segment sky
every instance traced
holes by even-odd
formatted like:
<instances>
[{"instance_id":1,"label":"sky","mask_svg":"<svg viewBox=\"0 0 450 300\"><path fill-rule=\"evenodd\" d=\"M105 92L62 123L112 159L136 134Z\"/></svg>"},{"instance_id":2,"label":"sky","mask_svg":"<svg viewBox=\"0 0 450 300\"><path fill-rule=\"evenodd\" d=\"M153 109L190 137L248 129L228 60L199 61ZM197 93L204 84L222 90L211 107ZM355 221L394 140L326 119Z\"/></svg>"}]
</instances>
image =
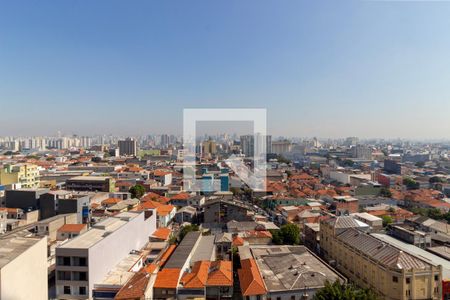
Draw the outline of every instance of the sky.
<instances>
[{"instance_id":1,"label":"sky","mask_svg":"<svg viewBox=\"0 0 450 300\"><path fill-rule=\"evenodd\" d=\"M49 135L58 131L83 135L107 133L122 135L136 135L154 133L182 133L183 108L267 108L269 134L282 136L424 138L450 139L450 1L308 1L296 0L158 1L123 1L105 0L77 1L18 0L0 2L0 135Z\"/></svg>"}]
</instances>

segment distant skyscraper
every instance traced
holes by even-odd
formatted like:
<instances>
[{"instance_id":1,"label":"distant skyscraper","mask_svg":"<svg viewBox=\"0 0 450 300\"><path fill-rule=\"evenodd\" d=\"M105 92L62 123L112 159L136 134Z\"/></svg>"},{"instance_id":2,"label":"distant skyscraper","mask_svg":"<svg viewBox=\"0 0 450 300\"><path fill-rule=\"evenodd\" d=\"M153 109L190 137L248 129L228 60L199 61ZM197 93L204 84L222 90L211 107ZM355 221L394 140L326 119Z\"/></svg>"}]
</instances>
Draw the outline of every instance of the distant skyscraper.
<instances>
[{"instance_id":1,"label":"distant skyscraper","mask_svg":"<svg viewBox=\"0 0 450 300\"><path fill-rule=\"evenodd\" d=\"M162 136L161 134L161 141L160 145L164 148L168 147L170 140L169 141L169 136L167 134L163 134Z\"/></svg>"},{"instance_id":2,"label":"distant skyscraper","mask_svg":"<svg viewBox=\"0 0 450 300\"><path fill-rule=\"evenodd\" d=\"M246 157L253 157L255 153L255 149L259 151L259 153L264 154L271 153L272 151L272 145L271 136L269 135L265 136L260 134L255 134L257 135L245 135L240 137L242 154L243 153ZM256 140L255 142L255 138L256 136Z\"/></svg>"},{"instance_id":3,"label":"distant skyscraper","mask_svg":"<svg viewBox=\"0 0 450 300\"><path fill-rule=\"evenodd\" d=\"M278 141L272 142L272 152L277 154L281 154L285 153L290 152L292 148L292 144L291 142L287 140L282 140L284 141Z\"/></svg>"},{"instance_id":4,"label":"distant skyscraper","mask_svg":"<svg viewBox=\"0 0 450 300\"><path fill-rule=\"evenodd\" d=\"M126 138L128 139L118 141L119 153L120 156L137 156L137 141L132 138Z\"/></svg>"},{"instance_id":5,"label":"distant skyscraper","mask_svg":"<svg viewBox=\"0 0 450 300\"><path fill-rule=\"evenodd\" d=\"M217 152L217 147L216 142L210 139L209 140L202 142L202 155L205 156L211 156L216 154Z\"/></svg>"}]
</instances>

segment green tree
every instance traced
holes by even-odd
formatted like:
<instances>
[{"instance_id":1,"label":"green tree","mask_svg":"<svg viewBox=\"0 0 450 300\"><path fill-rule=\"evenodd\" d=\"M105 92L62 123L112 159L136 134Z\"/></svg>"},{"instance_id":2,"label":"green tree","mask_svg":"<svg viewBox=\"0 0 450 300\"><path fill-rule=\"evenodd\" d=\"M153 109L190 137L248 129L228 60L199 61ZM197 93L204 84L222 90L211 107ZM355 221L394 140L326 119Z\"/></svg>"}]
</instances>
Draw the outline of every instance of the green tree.
<instances>
[{"instance_id":1,"label":"green tree","mask_svg":"<svg viewBox=\"0 0 450 300\"><path fill-rule=\"evenodd\" d=\"M430 178L429 181L431 184L436 183L445 183L445 179L441 177L437 176L434 176Z\"/></svg>"},{"instance_id":2,"label":"green tree","mask_svg":"<svg viewBox=\"0 0 450 300\"><path fill-rule=\"evenodd\" d=\"M280 227L280 234L282 238L284 244L292 245L296 245L300 244L300 231L299 227L295 224L286 224Z\"/></svg>"},{"instance_id":3,"label":"green tree","mask_svg":"<svg viewBox=\"0 0 450 300\"><path fill-rule=\"evenodd\" d=\"M331 283L327 281L322 289L318 290L313 297L313 300L377 300L377 296L369 289L360 289L350 284L344 284L338 281Z\"/></svg>"},{"instance_id":4,"label":"green tree","mask_svg":"<svg viewBox=\"0 0 450 300\"><path fill-rule=\"evenodd\" d=\"M420 184L413 179L409 177L405 177L403 180L403 184L409 189L418 189L420 186Z\"/></svg>"},{"instance_id":5,"label":"green tree","mask_svg":"<svg viewBox=\"0 0 450 300\"><path fill-rule=\"evenodd\" d=\"M129 191L134 199L135 198L139 199L145 194L145 190L144 186L140 185L141 184L137 184L133 186L129 189Z\"/></svg>"},{"instance_id":6,"label":"green tree","mask_svg":"<svg viewBox=\"0 0 450 300\"><path fill-rule=\"evenodd\" d=\"M392 197L392 193L389 188L383 187L382 187L379 192L379 196L385 197L389 198Z\"/></svg>"},{"instance_id":7,"label":"green tree","mask_svg":"<svg viewBox=\"0 0 450 300\"><path fill-rule=\"evenodd\" d=\"M194 224L190 224L190 225L183 226L179 233L178 237L178 241L181 242L187 233L194 231L199 231L199 226Z\"/></svg>"},{"instance_id":8,"label":"green tree","mask_svg":"<svg viewBox=\"0 0 450 300\"><path fill-rule=\"evenodd\" d=\"M277 245L282 245L283 243L283 238L280 233L280 230L276 229L278 230L270 230L270 231L272 235L272 242Z\"/></svg>"},{"instance_id":9,"label":"green tree","mask_svg":"<svg viewBox=\"0 0 450 300\"><path fill-rule=\"evenodd\" d=\"M382 219L383 227L387 227L386 226L393 223L393 219L392 217L388 215L385 215L381 217Z\"/></svg>"}]
</instances>

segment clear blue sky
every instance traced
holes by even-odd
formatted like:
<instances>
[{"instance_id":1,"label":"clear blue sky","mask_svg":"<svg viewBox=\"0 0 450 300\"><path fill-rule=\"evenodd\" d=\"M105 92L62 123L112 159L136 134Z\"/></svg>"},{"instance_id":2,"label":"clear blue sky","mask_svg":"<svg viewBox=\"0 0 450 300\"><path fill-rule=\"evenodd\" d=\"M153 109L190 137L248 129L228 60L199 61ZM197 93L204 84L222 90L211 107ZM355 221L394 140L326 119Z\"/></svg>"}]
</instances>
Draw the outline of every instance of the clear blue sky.
<instances>
[{"instance_id":1,"label":"clear blue sky","mask_svg":"<svg viewBox=\"0 0 450 300\"><path fill-rule=\"evenodd\" d=\"M450 2L362 1L266 1L262 0L208 1L136 1L71 1L20 1L0 1L0 102L1 106L0 135L52 134L58 130L68 133L88 134L95 133L139 134L165 132L181 133L182 108L262 107L268 109L269 129L274 135L335 137L342 136L383 137L450 138Z\"/></svg>"}]
</instances>

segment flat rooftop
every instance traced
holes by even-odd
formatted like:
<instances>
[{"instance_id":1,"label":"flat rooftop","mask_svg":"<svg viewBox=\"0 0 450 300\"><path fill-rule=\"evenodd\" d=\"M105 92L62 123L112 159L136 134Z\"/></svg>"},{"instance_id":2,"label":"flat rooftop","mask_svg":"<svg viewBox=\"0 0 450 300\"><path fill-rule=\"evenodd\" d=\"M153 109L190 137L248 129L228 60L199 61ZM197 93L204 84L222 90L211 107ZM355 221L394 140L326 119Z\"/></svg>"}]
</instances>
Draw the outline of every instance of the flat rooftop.
<instances>
[{"instance_id":1,"label":"flat rooftop","mask_svg":"<svg viewBox=\"0 0 450 300\"><path fill-rule=\"evenodd\" d=\"M70 181L104 181L108 179L111 179L111 177L107 176L76 176L69 179L67 180Z\"/></svg>"},{"instance_id":2,"label":"flat rooftop","mask_svg":"<svg viewBox=\"0 0 450 300\"><path fill-rule=\"evenodd\" d=\"M107 274L103 280L100 284L102 286L107 285L111 285L115 287L119 287L123 285L130 279L134 276L135 272L131 271L134 265L142 258L142 254L130 254L123 259L111 270Z\"/></svg>"},{"instance_id":3,"label":"flat rooftop","mask_svg":"<svg viewBox=\"0 0 450 300\"><path fill-rule=\"evenodd\" d=\"M181 269L184 265L189 256L194 249L198 241L201 236L201 232L197 231L195 232L191 232L187 233L181 242L170 257L166 264L165 264L164 268L174 268Z\"/></svg>"},{"instance_id":4,"label":"flat rooftop","mask_svg":"<svg viewBox=\"0 0 450 300\"><path fill-rule=\"evenodd\" d=\"M131 220L139 216L142 213L136 212L123 212L111 217L107 218L101 221L93 226L89 230L82 234L72 239L67 242L60 245L59 248L69 248L86 249L91 247L101 240L106 237L111 233L115 231L120 228L126 224Z\"/></svg>"},{"instance_id":5,"label":"flat rooftop","mask_svg":"<svg viewBox=\"0 0 450 300\"><path fill-rule=\"evenodd\" d=\"M47 237L32 237L28 235L32 235L27 230L23 230L12 234L7 234L1 237L0 238L0 269L33 246L37 243L42 239Z\"/></svg>"},{"instance_id":6,"label":"flat rooftop","mask_svg":"<svg viewBox=\"0 0 450 300\"><path fill-rule=\"evenodd\" d=\"M214 260L213 253L214 255L215 243L215 235L211 235L207 236L201 236L200 241L197 247L196 248L191 260L191 264L193 264L198 261L206 260L209 261Z\"/></svg>"},{"instance_id":7,"label":"flat rooftop","mask_svg":"<svg viewBox=\"0 0 450 300\"><path fill-rule=\"evenodd\" d=\"M252 253L256 261L266 286L269 292L278 292L308 288L309 289L316 289L325 286L325 281L333 282L337 280L344 280L341 276L303 246L283 246L266 246L250 247Z\"/></svg>"}]
</instances>

